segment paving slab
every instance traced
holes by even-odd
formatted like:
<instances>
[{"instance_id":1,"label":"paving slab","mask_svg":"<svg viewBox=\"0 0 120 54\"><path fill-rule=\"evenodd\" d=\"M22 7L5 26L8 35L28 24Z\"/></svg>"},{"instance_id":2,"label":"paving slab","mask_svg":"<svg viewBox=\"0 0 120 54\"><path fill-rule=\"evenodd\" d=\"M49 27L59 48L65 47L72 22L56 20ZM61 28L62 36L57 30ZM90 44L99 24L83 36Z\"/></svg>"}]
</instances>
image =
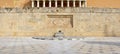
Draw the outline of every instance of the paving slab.
<instances>
[{"instance_id":1,"label":"paving slab","mask_svg":"<svg viewBox=\"0 0 120 54\"><path fill-rule=\"evenodd\" d=\"M13 38L9 37L11 38L7 37L1 37L0 40L0 54L120 54L120 38L118 37L115 38L114 36L112 40L112 37L107 38L107 37L100 38L96 37L98 38L94 37L90 38L89 37L82 39L84 40L78 40L80 39L76 40L42 40L34 39L30 37L24 37L20 38L22 37Z\"/></svg>"}]
</instances>

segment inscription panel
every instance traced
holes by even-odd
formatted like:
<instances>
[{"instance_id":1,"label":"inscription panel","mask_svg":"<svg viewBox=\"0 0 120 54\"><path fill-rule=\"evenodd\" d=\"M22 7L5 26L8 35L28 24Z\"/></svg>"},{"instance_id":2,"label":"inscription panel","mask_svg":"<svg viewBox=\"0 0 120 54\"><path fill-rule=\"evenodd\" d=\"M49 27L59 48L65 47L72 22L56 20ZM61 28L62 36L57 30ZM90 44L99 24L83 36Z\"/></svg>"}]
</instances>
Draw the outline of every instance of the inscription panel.
<instances>
[{"instance_id":1,"label":"inscription panel","mask_svg":"<svg viewBox=\"0 0 120 54\"><path fill-rule=\"evenodd\" d=\"M73 26L73 16L71 15L48 15L48 18L47 23L49 28L72 28Z\"/></svg>"}]
</instances>

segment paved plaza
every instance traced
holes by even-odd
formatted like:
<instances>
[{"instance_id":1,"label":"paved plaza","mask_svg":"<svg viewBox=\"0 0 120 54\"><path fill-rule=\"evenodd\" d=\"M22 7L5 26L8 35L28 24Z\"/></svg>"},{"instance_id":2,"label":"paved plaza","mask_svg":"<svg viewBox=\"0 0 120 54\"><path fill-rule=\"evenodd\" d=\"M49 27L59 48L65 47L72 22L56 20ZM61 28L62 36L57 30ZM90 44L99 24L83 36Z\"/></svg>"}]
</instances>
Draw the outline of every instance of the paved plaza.
<instances>
[{"instance_id":1,"label":"paved plaza","mask_svg":"<svg viewBox=\"0 0 120 54\"><path fill-rule=\"evenodd\" d=\"M76 39L70 40L65 40L67 39L59 40L46 40L34 39L30 37L15 38L1 37L0 40L0 54L120 54L120 40L119 42L120 38L119 37L111 38L113 37L109 38L91 38L87 37L83 39L79 39L75 40Z\"/></svg>"}]
</instances>

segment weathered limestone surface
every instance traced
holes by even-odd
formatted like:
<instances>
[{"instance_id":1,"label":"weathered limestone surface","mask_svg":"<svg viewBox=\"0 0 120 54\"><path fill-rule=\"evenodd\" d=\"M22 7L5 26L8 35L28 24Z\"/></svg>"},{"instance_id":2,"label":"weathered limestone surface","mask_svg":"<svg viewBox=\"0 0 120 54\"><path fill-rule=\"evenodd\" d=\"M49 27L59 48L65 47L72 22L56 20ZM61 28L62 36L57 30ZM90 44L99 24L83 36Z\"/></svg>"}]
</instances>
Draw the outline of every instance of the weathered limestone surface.
<instances>
[{"instance_id":1,"label":"weathered limestone surface","mask_svg":"<svg viewBox=\"0 0 120 54\"><path fill-rule=\"evenodd\" d=\"M51 9L45 8L35 8L31 9L0 9L0 36L52 36L57 32L60 30L63 32L64 32L65 36L120 36L120 9L108 9L90 8L49 8Z\"/></svg>"}]
</instances>

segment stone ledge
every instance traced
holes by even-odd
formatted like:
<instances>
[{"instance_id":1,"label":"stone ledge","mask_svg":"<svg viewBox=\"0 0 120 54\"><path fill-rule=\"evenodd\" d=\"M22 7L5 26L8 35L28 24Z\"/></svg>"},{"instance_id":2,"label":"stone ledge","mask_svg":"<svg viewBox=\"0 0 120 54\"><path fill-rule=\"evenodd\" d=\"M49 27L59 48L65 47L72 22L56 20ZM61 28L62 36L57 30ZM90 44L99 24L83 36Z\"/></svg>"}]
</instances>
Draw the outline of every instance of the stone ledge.
<instances>
[{"instance_id":1,"label":"stone ledge","mask_svg":"<svg viewBox=\"0 0 120 54\"><path fill-rule=\"evenodd\" d=\"M76 37L78 38L74 37L66 37L62 38L50 37L32 37L32 39L41 40L84 40L86 38L84 37L78 37L80 38Z\"/></svg>"},{"instance_id":2,"label":"stone ledge","mask_svg":"<svg viewBox=\"0 0 120 54\"><path fill-rule=\"evenodd\" d=\"M116 8L77 8L79 7L74 8L68 7L70 8L57 8L53 7L53 8L46 7L44 8L23 8L25 9L17 8L0 8L0 13L120 13L120 9Z\"/></svg>"}]
</instances>

